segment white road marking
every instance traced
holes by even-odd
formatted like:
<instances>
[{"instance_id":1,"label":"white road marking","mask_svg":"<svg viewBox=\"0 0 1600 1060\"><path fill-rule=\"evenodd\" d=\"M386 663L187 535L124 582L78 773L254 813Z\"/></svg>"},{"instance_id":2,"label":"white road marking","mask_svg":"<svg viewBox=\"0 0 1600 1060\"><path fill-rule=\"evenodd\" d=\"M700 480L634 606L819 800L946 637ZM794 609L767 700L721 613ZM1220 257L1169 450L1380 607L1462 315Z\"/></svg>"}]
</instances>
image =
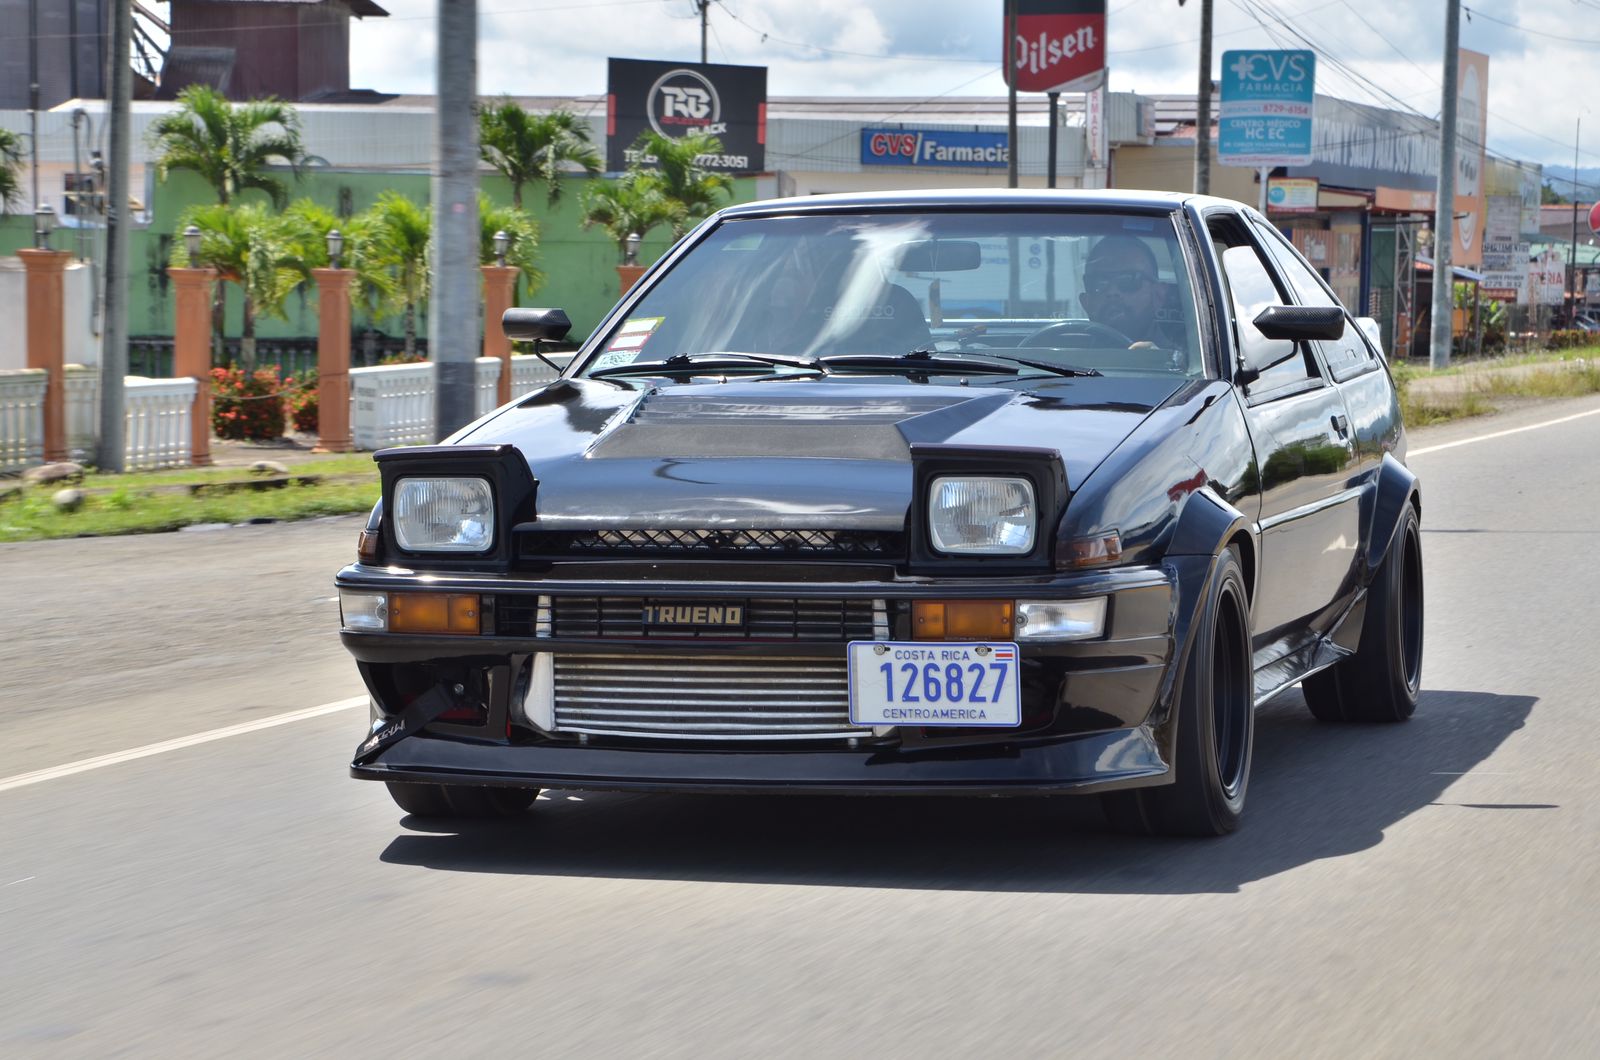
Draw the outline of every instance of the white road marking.
<instances>
[{"instance_id":1,"label":"white road marking","mask_svg":"<svg viewBox=\"0 0 1600 1060\"><path fill-rule=\"evenodd\" d=\"M1551 420L1476 436L1431 446L1410 450L1407 457L1420 455L1467 445L1560 424L1595 415L1600 415L1600 409L1595 409Z\"/></svg>"},{"instance_id":2,"label":"white road marking","mask_svg":"<svg viewBox=\"0 0 1600 1060\"><path fill-rule=\"evenodd\" d=\"M7 887L27 882L36 878L36 876L29 876L12 882L5 885Z\"/></svg>"},{"instance_id":3,"label":"white road marking","mask_svg":"<svg viewBox=\"0 0 1600 1060\"><path fill-rule=\"evenodd\" d=\"M131 761L351 709L368 704L368 696L360 696L177 738L0 779L0 792L6 791Z\"/></svg>"}]
</instances>

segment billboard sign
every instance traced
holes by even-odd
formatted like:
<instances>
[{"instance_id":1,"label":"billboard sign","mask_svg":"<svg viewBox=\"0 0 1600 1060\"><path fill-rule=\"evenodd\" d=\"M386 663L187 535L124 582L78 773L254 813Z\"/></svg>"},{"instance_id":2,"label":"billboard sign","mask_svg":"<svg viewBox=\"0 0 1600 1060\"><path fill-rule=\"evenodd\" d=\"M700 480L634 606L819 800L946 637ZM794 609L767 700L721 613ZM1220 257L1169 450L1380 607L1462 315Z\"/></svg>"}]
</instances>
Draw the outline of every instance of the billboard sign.
<instances>
[{"instance_id":1,"label":"billboard sign","mask_svg":"<svg viewBox=\"0 0 1600 1060\"><path fill-rule=\"evenodd\" d=\"M1319 181L1313 179L1299 178L1270 178L1268 184L1267 201L1269 213L1314 213L1318 208Z\"/></svg>"},{"instance_id":2,"label":"billboard sign","mask_svg":"<svg viewBox=\"0 0 1600 1060\"><path fill-rule=\"evenodd\" d=\"M1459 55L1459 87L1457 105L1457 135L1455 205L1456 219L1452 263L1462 266L1477 266L1482 262L1485 215L1485 194L1484 179L1488 72L1489 56L1461 48Z\"/></svg>"},{"instance_id":3,"label":"billboard sign","mask_svg":"<svg viewBox=\"0 0 1600 1060\"><path fill-rule=\"evenodd\" d=\"M1310 165L1313 157L1313 130L1315 54L1308 50L1231 50L1223 54L1220 110L1218 162L1228 165L1262 167Z\"/></svg>"},{"instance_id":4,"label":"billboard sign","mask_svg":"<svg viewBox=\"0 0 1600 1060\"><path fill-rule=\"evenodd\" d=\"M1014 0L1016 7L1016 33L1009 40L1006 25L1002 20L1002 35L1008 60L1003 62L1003 69L1013 75L1017 91L1038 92L1081 91L1095 84L1105 67L1106 0Z\"/></svg>"},{"instance_id":5,"label":"billboard sign","mask_svg":"<svg viewBox=\"0 0 1600 1060\"><path fill-rule=\"evenodd\" d=\"M1561 249L1545 248L1531 264L1528 278L1529 302L1535 305L1556 306L1563 302L1565 295L1567 260Z\"/></svg>"},{"instance_id":6,"label":"billboard sign","mask_svg":"<svg viewBox=\"0 0 1600 1060\"><path fill-rule=\"evenodd\" d=\"M1009 158L1006 132L947 131L910 129L864 128L860 132L860 162L865 165L971 168L997 168L1007 166Z\"/></svg>"},{"instance_id":7,"label":"billboard sign","mask_svg":"<svg viewBox=\"0 0 1600 1060\"><path fill-rule=\"evenodd\" d=\"M708 170L730 173L760 172L764 169L767 68L716 64L676 63L611 58L608 67L607 125L607 170L621 171L633 164L649 165L651 161L634 148L639 136L651 131L676 139L696 133L712 134L721 142L722 152L701 157L700 164Z\"/></svg>"},{"instance_id":8,"label":"billboard sign","mask_svg":"<svg viewBox=\"0 0 1600 1060\"><path fill-rule=\"evenodd\" d=\"M1522 216L1522 201L1520 195L1497 195L1488 197L1481 267L1483 292L1491 298L1521 302L1526 290L1529 259L1529 244L1521 238Z\"/></svg>"}]
</instances>

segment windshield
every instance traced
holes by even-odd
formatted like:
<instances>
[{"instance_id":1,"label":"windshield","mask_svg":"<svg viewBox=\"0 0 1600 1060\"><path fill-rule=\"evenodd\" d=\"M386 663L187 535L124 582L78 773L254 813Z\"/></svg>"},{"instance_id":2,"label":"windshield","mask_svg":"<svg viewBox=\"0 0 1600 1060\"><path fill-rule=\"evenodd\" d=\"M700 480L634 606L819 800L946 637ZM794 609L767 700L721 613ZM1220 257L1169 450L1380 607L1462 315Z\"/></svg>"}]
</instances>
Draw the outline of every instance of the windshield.
<instances>
[{"instance_id":1,"label":"windshield","mask_svg":"<svg viewBox=\"0 0 1600 1060\"><path fill-rule=\"evenodd\" d=\"M914 351L1019 358L1116 374L1204 375L1192 289L1171 216L1078 212L1048 213L994 212L879 214L731 219L721 224L658 281L599 346L584 372L684 356L737 353L812 359L850 355L901 357ZM751 362L747 370L779 374L804 369Z\"/></svg>"}]
</instances>

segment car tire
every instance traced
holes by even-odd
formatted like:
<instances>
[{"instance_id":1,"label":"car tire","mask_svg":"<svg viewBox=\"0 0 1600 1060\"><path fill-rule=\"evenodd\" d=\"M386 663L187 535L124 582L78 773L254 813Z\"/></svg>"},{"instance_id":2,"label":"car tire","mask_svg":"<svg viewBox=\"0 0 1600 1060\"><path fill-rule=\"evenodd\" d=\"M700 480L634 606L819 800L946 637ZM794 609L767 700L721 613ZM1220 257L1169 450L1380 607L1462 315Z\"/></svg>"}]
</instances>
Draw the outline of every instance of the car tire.
<instances>
[{"instance_id":1,"label":"car tire","mask_svg":"<svg viewBox=\"0 0 1600 1060\"><path fill-rule=\"evenodd\" d=\"M420 817L489 819L519 816L527 811L540 793L537 788L498 788L390 782L386 785L394 802L408 814Z\"/></svg>"},{"instance_id":2,"label":"car tire","mask_svg":"<svg viewBox=\"0 0 1600 1060\"><path fill-rule=\"evenodd\" d=\"M1242 566L1235 548L1229 547L1216 559L1206 601L1179 687L1179 699L1174 711L1177 728L1173 768L1176 776L1172 784L1102 795L1104 814L1115 829L1136 834L1212 837L1231 833L1238 825L1243 809L1250 770L1254 732L1254 701L1248 595Z\"/></svg>"},{"instance_id":3,"label":"car tire","mask_svg":"<svg viewBox=\"0 0 1600 1060\"><path fill-rule=\"evenodd\" d=\"M1304 695L1312 715L1325 723L1406 721L1414 712L1420 688L1423 636L1423 577L1419 522L1415 506L1406 504L1389 551L1368 590L1363 626L1356 653L1301 682Z\"/></svg>"}]
</instances>

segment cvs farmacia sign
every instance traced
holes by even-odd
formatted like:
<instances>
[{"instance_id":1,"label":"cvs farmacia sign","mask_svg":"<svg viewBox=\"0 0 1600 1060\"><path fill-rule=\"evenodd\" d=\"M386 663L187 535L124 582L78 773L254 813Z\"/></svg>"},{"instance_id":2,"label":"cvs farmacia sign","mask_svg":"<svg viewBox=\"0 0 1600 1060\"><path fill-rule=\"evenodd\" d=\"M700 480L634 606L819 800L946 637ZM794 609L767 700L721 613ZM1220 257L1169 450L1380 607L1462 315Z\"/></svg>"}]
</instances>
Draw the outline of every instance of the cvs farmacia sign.
<instances>
[{"instance_id":1,"label":"cvs farmacia sign","mask_svg":"<svg viewBox=\"0 0 1600 1060\"><path fill-rule=\"evenodd\" d=\"M868 165L925 166L971 168L1003 167L1008 163L1007 135L1003 132L946 131L906 129L863 128L861 132L861 164Z\"/></svg>"},{"instance_id":2,"label":"cvs farmacia sign","mask_svg":"<svg viewBox=\"0 0 1600 1060\"><path fill-rule=\"evenodd\" d=\"M1095 87L1105 66L1106 3L1102 0L1014 0L1017 11L1015 35L1005 41L1008 60L1003 66L1019 91L1038 92L1075 91Z\"/></svg>"}]
</instances>

